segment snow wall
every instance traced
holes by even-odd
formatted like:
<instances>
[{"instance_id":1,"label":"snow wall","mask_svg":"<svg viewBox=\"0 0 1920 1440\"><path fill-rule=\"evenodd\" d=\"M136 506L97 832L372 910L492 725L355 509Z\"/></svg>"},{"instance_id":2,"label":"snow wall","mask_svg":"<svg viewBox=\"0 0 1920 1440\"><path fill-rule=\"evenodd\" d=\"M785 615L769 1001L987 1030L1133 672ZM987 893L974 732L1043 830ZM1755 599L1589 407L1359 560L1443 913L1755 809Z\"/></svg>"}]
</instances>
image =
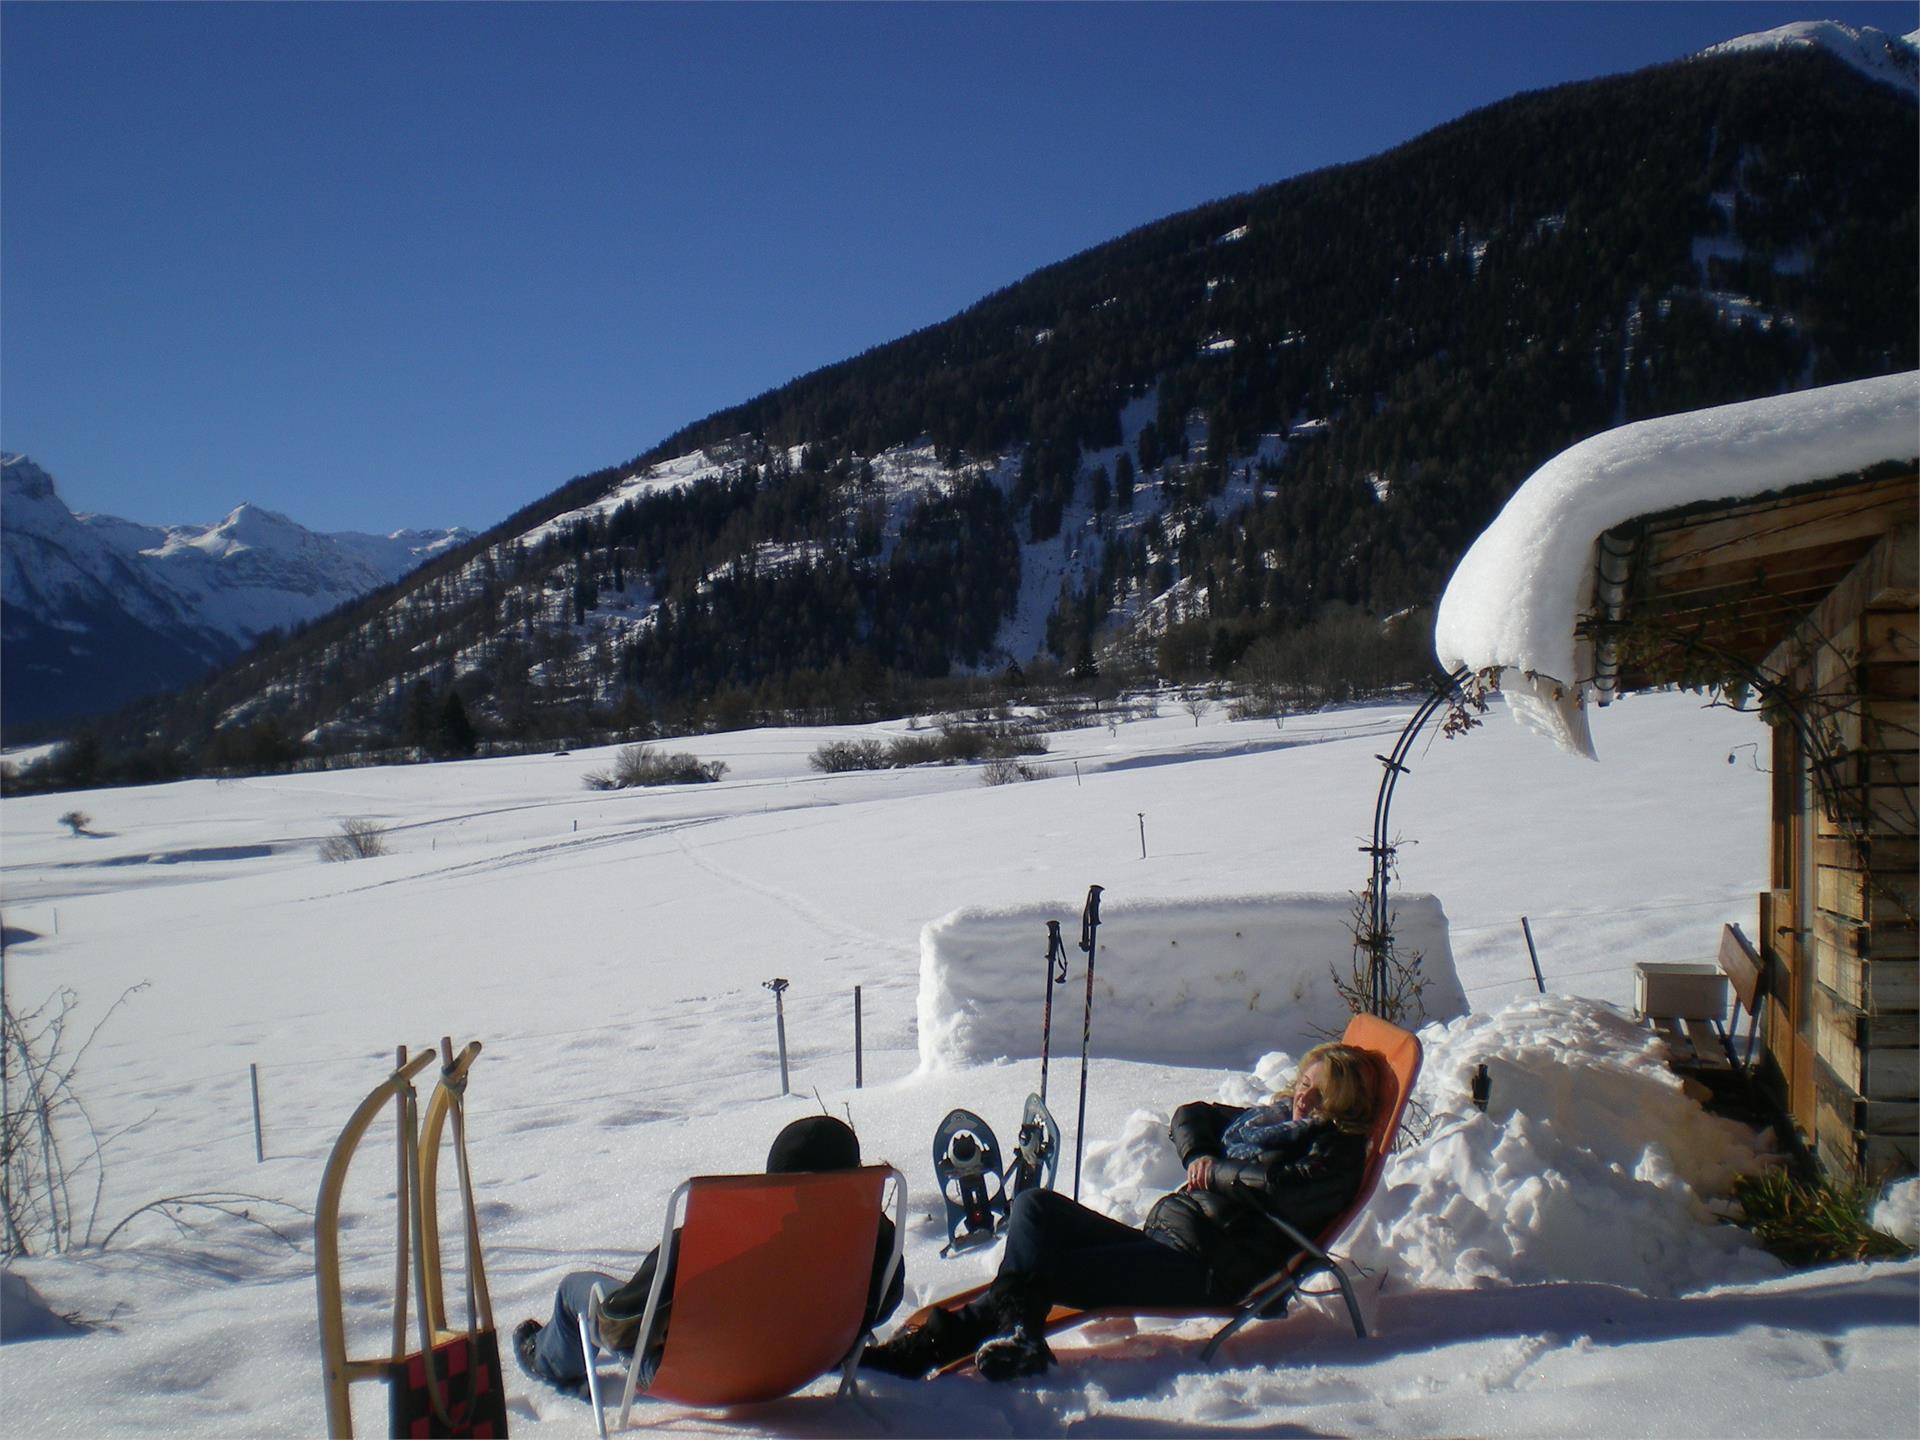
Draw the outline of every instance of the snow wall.
<instances>
[{"instance_id":1,"label":"snow wall","mask_svg":"<svg viewBox=\"0 0 1920 1440\"><path fill-rule=\"evenodd\" d=\"M1351 1012L1334 985L1334 971L1351 972L1353 897L1350 893L1206 897L1134 902L1104 898L1095 958L1091 1052L1100 1057L1160 1063L1248 1067L1276 1049L1299 1053L1345 1026ZM1085 1002L1087 957L1079 949L1081 901L1006 908L960 908L922 928L918 1031L922 1068L939 1068L1040 1055L1048 920L1059 920L1069 963L1067 982L1053 988L1053 1055L1077 1055ZM1399 952L1422 957L1424 1021L1453 1019L1469 1009L1451 955L1446 916L1437 897L1398 892L1392 896Z\"/></svg>"}]
</instances>

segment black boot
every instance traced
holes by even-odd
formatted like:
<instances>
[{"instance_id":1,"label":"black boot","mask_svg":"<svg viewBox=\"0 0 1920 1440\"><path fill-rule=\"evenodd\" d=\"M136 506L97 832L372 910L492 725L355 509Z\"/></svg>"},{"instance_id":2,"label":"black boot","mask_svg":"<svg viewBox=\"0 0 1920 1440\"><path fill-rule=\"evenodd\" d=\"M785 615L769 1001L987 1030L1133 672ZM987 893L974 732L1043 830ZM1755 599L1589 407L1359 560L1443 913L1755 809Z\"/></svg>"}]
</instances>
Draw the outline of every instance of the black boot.
<instances>
[{"instance_id":1,"label":"black boot","mask_svg":"<svg viewBox=\"0 0 1920 1440\"><path fill-rule=\"evenodd\" d=\"M1018 1325L1009 1332L986 1340L975 1352L975 1368L982 1377L991 1381L1001 1381L1038 1375L1046 1370L1054 1358L1043 1337L1036 1332L1030 1332L1025 1325Z\"/></svg>"},{"instance_id":2,"label":"black boot","mask_svg":"<svg viewBox=\"0 0 1920 1440\"><path fill-rule=\"evenodd\" d=\"M520 1367L528 1376L545 1382L549 1379L537 1369L535 1354L537 1338L544 1325L539 1321L529 1318L521 1322L515 1327L512 1337L515 1357Z\"/></svg>"},{"instance_id":3,"label":"black boot","mask_svg":"<svg viewBox=\"0 0 1920 1440\"><path fill-rule=\"evenodd\" d=\"M1054 1358L1044 1339L1046 1323L1052 1308L1049 1299L1032 1278L1024 1275L1003 1275L995 1280L986 1297L992 1333L975 1351L975 1367L986 1380L1006 1380L1042 1373Z\"/></svg>"},{"instance_id":4,"label":"black boot","mask_svg":"<svg viewBox=\"0 0 1920 1440\"><path fill-rule=\"evenodd\" d=\"M956 1311L935 1309L921 1326L899 1332L884 1343L866 1347L861 1362L863 1368L917 1380L972 1352L990 1330L987 1320L969 1308Z\"/></svg>"}]
</instances>

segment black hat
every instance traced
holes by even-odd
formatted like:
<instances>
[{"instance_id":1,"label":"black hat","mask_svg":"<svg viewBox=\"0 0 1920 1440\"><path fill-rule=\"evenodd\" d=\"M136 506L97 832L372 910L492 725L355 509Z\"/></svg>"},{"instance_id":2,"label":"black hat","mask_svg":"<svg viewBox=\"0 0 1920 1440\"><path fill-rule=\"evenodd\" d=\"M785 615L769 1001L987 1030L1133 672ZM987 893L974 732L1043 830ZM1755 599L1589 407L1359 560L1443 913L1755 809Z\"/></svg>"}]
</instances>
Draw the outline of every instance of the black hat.
<instances>
[{"instance_id":1,"label":"black hat","mask_svg":"<svg viewBox=\"0 0 1920 1440\"><path fill-rule=\"evenodd\" d=\"M861 1162L859 1144L854 1131L843 1122L831 1116L817 1115L794 1121L781 1130L770 1148L766 1168L768 1174L829 1171L858 1168Z\"/></svg>"}]
</instances>

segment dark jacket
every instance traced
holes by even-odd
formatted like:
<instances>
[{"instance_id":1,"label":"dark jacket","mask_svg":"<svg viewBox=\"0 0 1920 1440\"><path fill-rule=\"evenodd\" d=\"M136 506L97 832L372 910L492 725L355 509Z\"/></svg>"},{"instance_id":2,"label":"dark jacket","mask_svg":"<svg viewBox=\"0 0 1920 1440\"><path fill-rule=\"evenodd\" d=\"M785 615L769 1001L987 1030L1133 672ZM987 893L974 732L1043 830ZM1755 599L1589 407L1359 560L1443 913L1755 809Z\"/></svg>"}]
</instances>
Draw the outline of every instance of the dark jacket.
<instances>
[{"instance_id":1,"label":"dark jacket","mask_svg":"<svg viewBox=\"0 0 1920 1440\"><path fill-rule=\"evenodd\" d=\"M1175 1111L1169 1133L1183 1166L1204 1155L1215 1158L1209 1185L1205 1191L1180 1190L1161 1198L1149 1213L1144 1228L1164 1242L1208 1264L1210 1297L1221 1302L1232 1302L1287 1261L1297 1248L1262 1212L1278 1216L1313 1238L1351 1203L1365 1176L1368 1137L1344 1132L1328 1121L1309 1121L1250 1160L1225 1159L1221 1149L1221 1132L1244 1112L1238 1107L1197 1101Z\"/></svg>"}]
</instances>

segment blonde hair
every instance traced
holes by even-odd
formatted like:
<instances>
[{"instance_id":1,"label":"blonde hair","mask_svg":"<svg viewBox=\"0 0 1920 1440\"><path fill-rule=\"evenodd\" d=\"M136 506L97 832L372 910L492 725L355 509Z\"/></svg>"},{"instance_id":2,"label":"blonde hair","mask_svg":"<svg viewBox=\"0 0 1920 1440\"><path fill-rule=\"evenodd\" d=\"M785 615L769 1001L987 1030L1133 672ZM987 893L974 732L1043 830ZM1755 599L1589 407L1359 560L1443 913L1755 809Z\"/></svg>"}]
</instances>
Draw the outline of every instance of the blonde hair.
<instances>
[{"instance_id":1,"label":"blonde hair","mask_svg":"<svg viewBox=\"0 0 1920 1440\"><path fill-rule=\"evenodd\" d=\"M1323 1064L1325 1076L1316 1113L1347 1133L1364 1133L1370 1129L1376 1105L1377 1089L1376 1063L1369 1052L1344 1043L1332 1042L1313 1047L1301 1060L1296 1074L1303 1074L1316 1063Z\"/></svg>"}]
</instances>

